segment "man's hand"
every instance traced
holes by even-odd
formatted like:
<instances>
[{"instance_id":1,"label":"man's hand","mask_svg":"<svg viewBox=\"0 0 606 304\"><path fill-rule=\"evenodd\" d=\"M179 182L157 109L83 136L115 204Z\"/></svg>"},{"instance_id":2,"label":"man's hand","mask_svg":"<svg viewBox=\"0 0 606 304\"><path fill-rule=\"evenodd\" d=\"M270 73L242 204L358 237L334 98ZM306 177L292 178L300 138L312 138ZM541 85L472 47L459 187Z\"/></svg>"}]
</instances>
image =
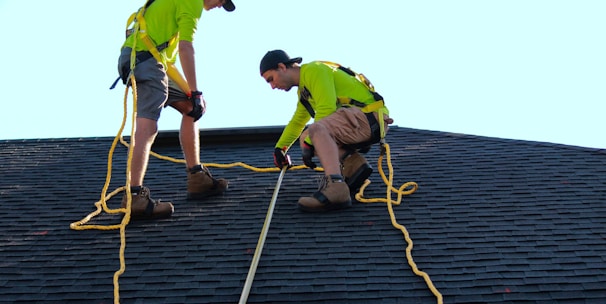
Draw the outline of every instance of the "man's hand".
<instances>
[{"instance_id":1,"label":"man's hand","mask_svg":"<svg viewBox=\"0 0 606 304\"><path fill-rule=\"evenodd\" d=\"M274 150L274 162L275 166L281 169L285 166L291 167L290 166L292 165L290 159L290 158L286 151L287 147L282 148L284 149L276 148Z\"/></svg>"},{"instance_id":2,"label":"man's hand","mask_svg":"<svg viewBox=\"0 0 606 304\"><path fill-rule=\"evenodd\" d=\"M202 92L198 91L192 91L191 94L190 101L192 102L193 108L187 115L193 117L195 122L196 121L198 120L202 117L206 110L206 103L203 97Z\"/></svg>"},{"instance_id":3,"label":"man's hand","mask_svg":"<svg viewBox=\"0 0 606 304\"><path fill-rule=\"evenodd\" d=\"M302 159L304 164L308 167L312 169L316 168L318 166L311 160L314 156L315 152L314 146L310 145L305 142L303 142L302 147Z\"/></svg>"}]
</instances>

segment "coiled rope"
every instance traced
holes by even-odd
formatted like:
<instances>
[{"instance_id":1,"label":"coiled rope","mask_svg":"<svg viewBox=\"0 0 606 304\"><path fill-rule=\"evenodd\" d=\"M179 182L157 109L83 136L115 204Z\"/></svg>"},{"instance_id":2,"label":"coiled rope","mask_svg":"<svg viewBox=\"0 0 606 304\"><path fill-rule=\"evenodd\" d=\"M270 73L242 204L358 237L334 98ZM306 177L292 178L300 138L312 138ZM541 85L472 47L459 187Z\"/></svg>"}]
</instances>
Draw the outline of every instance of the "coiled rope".
<instances>
[{"instance_id":1,"label":"coiled rope","mask_svg":"<svg viewBox=\"0 0 606 304\"><path fill-rule=\"evenodd\" d=\"M109 209L106 202L120 192L130 188L130 172L133 149L128 149L127 169L125 186L120 187L107 194L111 178L113 155L118 142L129 148L129 144L121 137L127 117L127 105L129 86L127 86L124 93L123 116L120 128L112 143L108 156L106 178L99 201L95 202L96 209L81 220L70 224L70 228L74 230L120 230L120 246L119 253L120 267L113 275L114 295L114 303L119 304L119 278L124 272L126 268L124 255L126 244L126 227L130 221L132 197L130 191L125 191L127 198L126 208ZM381 154L378 160L378 168L383 182L387 185L386 198L363 198L363 192L370 183L367 179L355 197L361 203L385 202L387 205L392 225L397 229L401 230L407 243L406 256L409 264L416 275L422 277L433 294L437 299L437 304L442 304L442 295L434 286L428 274L418 269L412 255L413 242L406 228L397 222L393 209L393 205L400 205L403 196L413 194L419 186L414 182L406 182L397 189L393 187L393 167L391 161L389 144L383 143ZM87 223L103 211L112 214L124 213L122 221L116 225L91 225ZM205 166L219 168L227 168L239 166L257 172L277 172L281 170L275 167L267 168L259 168L248 165L242 162L235 162L228 164L208 163L202 164ZM136 79L131 73L130 78L133 91L133 109L131 134L135 133L137 101ZM177 163L185 163L185 160L161 155L153 152L149 153L156 158ZM384 155L387 160L389 173L387 177L382 166ZM288 170L296 170L308 168L304 165L296 165ZM391 198L393 193L397 193L397 200L393 202ZM135 136L130 136L133 144ZM323 171L323 168L316 168L317 171ZM130 69L134 71L134 66Z\"/></svg>"},{"instance_id":2,"label":"coiled rope","mask_svg":"<svg viewBox=\"0 0 606 304\"><path fill-rule=\"evenodd\" d=\"M118 141L127 147L130 145L121 137L126 117L124 117L120 131L113 142L109 154L106 181L101 194L101 199L95 203L97 209L81 220L70 225L72 230L114 230L119 229L121 242L119 257L120 261L120 268L114 275L114 295L115 303L119 303L119 287L118 278L125 272L124 249L126 244L125 235L125 229L130 220L130 208L131 198L129 197L127 203L127 208L111 209L107 207L106 201L118 193L125 190L126 186L121 187L106 195L111 176L112 156ZM383 181L387 186L385 198L364 198L364 191L371 182L367 179L354 198L361 203L371 203L382 202L387 204L392 225L402 232L407 243L406 252L407 261L416 275L422 277L439 304L444 302L441 294L434 285L427 273L419 270L412 256L413 242L405 226L398 223L393 210L393 205L400 205L404 195L409 195L415 192L419 186L414 182L408 182L403 184L397 189L393 187L393 168L390 155L390 148L388 144L384 144L384 152L378 158L378 170ZM86 225L90 220L103 211L111 214L124 213L124 217L119 225ZM228 164L205 163L204 166L220 168L242 167L257 172L279 172L279 168L272 167L266 168L258 168L242 162L236 162ZM178 159L151 152L154 157L160 159L177 163L185 163L184 159ZM388 175L383 171L383 158L387 159ZM288 170L296 170L308 168L304 165L296 165ZM392 197L393 193L397 194L397 200L393 202ZM133 155L129 153L128 165ZM127 170L127 180L129 180L130 170ZM322 171L322 168L317 168L317 171Z\"/></svg>"},{"instance_id":3,"label":"coiled rope","mask_svg":"<svg viewBox=\"0 0 606 304\"><path fill-rule=\"evenodd\" d=\"M114 293L114 303L119 304L119 278L124 272L126 268L125 265L124 255L126 244L126 229L131 217L131 210L132 196L130 191L124 191L127 195L127 201L126 208L110 209L105 202L118 193L128 188L130 184L130 170L133 152L131 148L128 153L126 179L125 186L121 187L106 195L111 179L113 153L124 129L127 116L127 102L129 89L127 85L124 97L124 113L121 125L118 133L112 143L108 156L107 170L105 183L102 190L100 200L95 203L96 209L81 220L70 224L70 228L74 230L90 230L94 229L99 230L120 230L120 247L119 252L120 268L115 272L113 277ZM86 225L89 221L102 212L104 211L110 214L125 213L119 225ZM136 83L134 75L130 75L133 89L133 109L131 134L134 134L135 128L136 110L137 104ZM134 135L130 137L134 142Z\"/></svg>"},{"instance_id":4,"label":"coiled rope","mask_svg":"<svg viewBox=\"0 0 606 304\"><path fill-rule=\"evenodd\" d=\"M393 205L400 205L403 196L412 194L418 189L418 185L414 182L407 182L403 184L397 189L393 187L393 167L391 161L390 147L386 142L382 146L382 151L378 160L378 169L383 182L387 185L386 194L386 198L364 198L363 193L366 187L370 184L370 180L366 180L358 192L355 196L356 200L362 203L369 203L382 202L387 203L389 213L392 225L402 232L407 243L406 252L407 260L413 271L417 276L421 276L424 280L432 293L436 298L438 304L443 304L443 299L442 294L435 287L428 274L418 269L416 264L413 259L412 254L413 242L405 226L398 223L393 210ZM384 155L387 160L388 172L388 178L383 170L383 161ZM393 201L391 197L394 192L397 194L397 200Z\"/></svg>"}]
</instances>

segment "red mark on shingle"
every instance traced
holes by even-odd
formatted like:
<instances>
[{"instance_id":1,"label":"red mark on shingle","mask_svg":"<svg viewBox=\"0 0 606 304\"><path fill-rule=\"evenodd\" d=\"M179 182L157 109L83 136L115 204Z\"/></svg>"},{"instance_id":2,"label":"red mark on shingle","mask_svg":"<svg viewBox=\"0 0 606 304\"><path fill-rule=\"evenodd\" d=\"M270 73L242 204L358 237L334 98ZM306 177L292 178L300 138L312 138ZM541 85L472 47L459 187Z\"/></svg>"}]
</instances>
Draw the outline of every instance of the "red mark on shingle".
<instances>
[{"instance_id":1,"label":"red mark on shingle","mask_svg":"<svg viewBox=\"0 0 606 304\"><path fill-rule=\"evenodd\" d=\"M511 293L511 290L508 288L503 289L505 290L498 290L495 292L502 293Z\"/></svg>"},{"instance_id":2,"label":"red mark on shingle","mask_svg":"<svg viewBox=\"0 0 606 304\"><path fill-rule=\"evenodd\" d=\"M37 231L39 232L35 232L32 234L37 235L47 235L48 233L48 231Z\"/></svg>"},{"instance_id":3,"label":"red mark on shingle","mask_svg":"<svg viewBox=\"0 0 606 304\"><path fill-rule=\"evenodd\" d=\"M250 248L249 247L246 251L247 254L251 254L254 253L254 250Z\"/></svg>"},{"instance_id":4,"label":"red mark on shingle","mask_svg":"<svg viewBox=\"0 0 606 304\"><path fill-rule=\"evenodd\" d=\"M374 224L374 222L372 221L366 221L368 222L363 222L363 224L369 226L373 226Z\"/></svg>"}]
</instances>

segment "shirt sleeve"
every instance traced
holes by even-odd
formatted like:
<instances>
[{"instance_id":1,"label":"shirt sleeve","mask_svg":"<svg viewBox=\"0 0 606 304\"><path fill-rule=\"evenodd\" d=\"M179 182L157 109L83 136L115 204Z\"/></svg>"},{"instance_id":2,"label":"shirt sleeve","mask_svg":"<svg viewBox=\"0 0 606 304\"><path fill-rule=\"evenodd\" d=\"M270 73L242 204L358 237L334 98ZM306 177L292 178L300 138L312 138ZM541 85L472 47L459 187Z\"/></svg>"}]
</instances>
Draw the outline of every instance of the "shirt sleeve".
<instances>
[{"instance_id":1,"label":"shirt sleeve","mask_svg":"<svg viewBox=\"0 0 606 304\"><path fill-rule=\"evenodd\" d=\"M179 40L183 40L193 42L194 36L197 29L197 25L202 13L203 9L203 1L195 0L183 0L179 1L176 1L177 5L176 10L176 19L178 27Z\"/></svg>"},{"instance_id":2,"label":"shirt sleeve","mask_svg":"<svg viewBox=\"0 0 606 304\"><path fill-rule=\"evenodd\" d=\"M305 127L306 123L311 119L311 115L308 113L306 108L299 102L297 102L296 110L291 119L284 129L275 147L281 149L285 146L290 148L291 145L295 142L302 132Z\"/></svg>"}]
</instances>

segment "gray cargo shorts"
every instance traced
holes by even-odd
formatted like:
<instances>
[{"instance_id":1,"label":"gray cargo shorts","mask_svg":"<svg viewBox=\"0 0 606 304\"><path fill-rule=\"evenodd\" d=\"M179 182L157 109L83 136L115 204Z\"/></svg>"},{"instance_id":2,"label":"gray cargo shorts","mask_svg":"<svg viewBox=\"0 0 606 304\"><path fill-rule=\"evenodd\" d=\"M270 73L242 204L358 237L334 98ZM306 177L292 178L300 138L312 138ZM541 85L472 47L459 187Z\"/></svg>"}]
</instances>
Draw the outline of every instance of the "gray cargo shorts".
<instances>
[{"instance_id":1,"label":"gray cargo shorts","mask_svg":"<svg viewBox=\"0 0 606 304\"><path fill-rule=\"evenodd\" d=\"M148 59L137 63L134 70L134 74L137 88L137 117L141 117L151 119L157 121L163 108L175 102L188 100L187 96L178 86L178 85L168 78L164 66L152 57ZM122 49L118 62L118 70L123 80L129 76L124 74L130 72L130 64L131 48L126 47Z\"/></svg>"}]
</instances>

